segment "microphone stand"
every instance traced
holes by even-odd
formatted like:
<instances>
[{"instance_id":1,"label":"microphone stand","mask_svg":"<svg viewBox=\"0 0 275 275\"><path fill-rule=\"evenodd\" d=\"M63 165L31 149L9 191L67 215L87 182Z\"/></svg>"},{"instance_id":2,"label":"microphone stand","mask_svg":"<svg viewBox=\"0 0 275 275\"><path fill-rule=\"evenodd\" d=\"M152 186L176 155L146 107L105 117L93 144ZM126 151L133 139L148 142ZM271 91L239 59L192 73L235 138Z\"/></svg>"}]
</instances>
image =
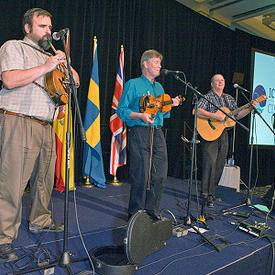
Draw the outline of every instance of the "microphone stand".
<instances>
[{"instance_id":1,"label":"microphone stand","mask_svg":"<svg viewBox=\"0 0 275 275\"><path fill-rule=\"evenodd\" d=\"M187 216L183 219L185 219L185 224L187 225L191 225L192 223L191 213L190 209L191 197L191 193L193 181L194 165L196 168L196 154L197 134L197 107L198 99L197 94L194 94L193 97L195 109L194 119L193 134L191 142L191 158L190 177L188 189L188 195L187 212ZM197 169L195 169L195 181L197 185Z\"/></svg>"},{"instance_id":2,"label":"microphone stand","mask_svg":"<svg viewBox=\"0 0 275 275\"><path fill-rule=\"evenodd\" d=\"M249 131L247 127L246 127L224 111L213 103L198 91L197 89L193 88L191 84L185 81L178 76L178 73L174 73L176 74L173 74L176 79L177 80L181 82L192 90L195 100L195 108L194 121L193 136L191 144L192 144L192 155L191 162L190 177L188 191L188 201L187 214L185 218L182 219L185 221L185 225L191 228L198 234L209 244L213 246L217 251L221 251L221 245L218 245L212 242L210 237L208 237L201 233L197 227L193 225L191 217L190 208L191 198L191 194L193 179L194 164L196 143L196 135L197 129L196 131L197 115L197 102L198 96L202 97L214 106L228 117L230 118L237 123L243 128L248 131ZM197 181L197 176L196 179Z\"/></svg>"},{"instance_id":3,"label":"microphone stand","mask_svg":"<svg viewBox=\"0 0 275 275\"><path fill-rule=\"evenodd\" d=\"M65 34L61 37L63 44L65 54L67 63L67 67L69 79L69 87L68 91L69 97L67 106L68 108L68 116L66 132L66 164L65 187L64 214L64 228L63 251L59 261L54 262L47 265L42 265L44 266L29 269L14 273L12 274L26 274L32 272L41 270L45 270L58 265L62 267L66 270L68 274L73 274L69 264L71 263L70 254L71 254L68 250L68 220L69 198L69 189L70 155L70 149L71 137L70 128L71 122L70 124L71 110L71 94L73 94L74 101L76 109L76 115L78 120L80 132L81 139L83 142L86 140L86 136L81 117L78 101L76 95L77 88L74 80L72 71L69 62L69 57L66 48L65 35ZM75 262L84 261L88 258L82 258L80 259L74 259L71 261Z\"/></svg>"},{"instance_id":4,"label":"microphone stand","mask_svg":"<svg viewBox=\"0 0 275 275\"><path fill-rule=\"evenodd\" d=\"M251 190L252 170L253 157L254 139L254 130L255 114L258 114L259 116L262 120L264 122L274 135L275 135L275 133L270 126L265 120L262 116L252 104L253 108L252 115L252 127L251 132L252 130L250 142L251 143L250 148L250 157L249 170L249 174L247 190L247 194L245 203L235 206L231 208L226 209L222 211L224 213L243 206L252 206L251 200L252 201L251 194ZM242 94L246 99L249 103L250 101L242 90L241 89ZM261 210L257 209L258 210L261 212L262 212ZM252 94L249 90L248 92ZM266 214L267 213L263 212L264 213Z\"/></svg>"},{"instance_id":5,"label":"microphone stand","mask_svg":"<svg viewBox=\"0 0 275 275\"><path fill-rule=\"evenodd\" d=\"M234 166L235 150L235 144L236 132L236 128L234 125L233 132L232 143L232 147L231 158L228 159L228 165L233 166ZM238 102L238 88L237 86L236 91L235 101Z\"/></svg>"}]
</instances>

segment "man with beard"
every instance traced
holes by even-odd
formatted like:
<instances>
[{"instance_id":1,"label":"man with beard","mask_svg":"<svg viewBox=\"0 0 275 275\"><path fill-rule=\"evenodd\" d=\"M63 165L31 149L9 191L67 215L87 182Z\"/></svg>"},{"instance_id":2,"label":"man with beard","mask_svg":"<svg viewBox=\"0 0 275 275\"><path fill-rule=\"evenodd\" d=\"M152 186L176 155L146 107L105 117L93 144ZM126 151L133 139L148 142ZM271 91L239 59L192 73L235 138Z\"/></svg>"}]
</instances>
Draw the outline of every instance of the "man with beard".
<instances>
[{"instance_id":1,"label":"man with beard","mask_svg":"<svg viewBox=\"0 0 275 275\"><path fill-rule=\"evenodd\" d=\"M48 207L53 187L56 155L55 148L55 136L51 124L58 114L58 109L53 103L44 88L45 84L45 74L56 69L58 65L66 63L65 54L58 50L54 56L44 51L49 46L47 41L51 36L51 14L39 8L27 10L23 19L23 29L25 36L23 40L11 40L4 43L0 49L0 73L3 86L0 92L0 220L0 261L7 262L17 259L17 255L12 246L12 241L17 238L22 214L22 196L27 183L30 182L31 194L31 207L29 215L29 230L34 233L47 232L59 232L64 230L64 225L55 223L51 216L51 212ZM72 69L75 81L79 83L78 73Z\"/></svg>"}]
</instances>

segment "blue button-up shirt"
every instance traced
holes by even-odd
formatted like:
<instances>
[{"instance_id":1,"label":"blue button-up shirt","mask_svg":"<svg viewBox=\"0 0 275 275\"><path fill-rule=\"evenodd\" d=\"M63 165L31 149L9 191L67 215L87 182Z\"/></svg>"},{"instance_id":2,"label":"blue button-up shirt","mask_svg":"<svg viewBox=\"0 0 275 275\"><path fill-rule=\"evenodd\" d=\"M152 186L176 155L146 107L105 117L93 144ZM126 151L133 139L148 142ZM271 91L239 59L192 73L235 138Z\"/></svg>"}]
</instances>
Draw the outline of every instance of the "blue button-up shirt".
<instances>
[{"instance_id":1,"label":"blue button-up shirt","mask_svg":"<svg viewBox=\"0 0 275 275\"><path fill-rule=\"evenodd\" d=\"M142 120L138 119L130 119L129 117L132 112L140 113L140 109L139 104L140 100L143 95L152 95L156 98L162 94L164 94L164 89L160 83L156 81L152 82L143 75L141 77L129 80L125 85L123 92L118 105L117 112L118 116L130 127L137 125L148 126L152 124L145 124ZM170 112L164 113L158 111L155 117L154 123L153 125L163 126L163 118L170 118Z\"/></svg>"}]
</instances>

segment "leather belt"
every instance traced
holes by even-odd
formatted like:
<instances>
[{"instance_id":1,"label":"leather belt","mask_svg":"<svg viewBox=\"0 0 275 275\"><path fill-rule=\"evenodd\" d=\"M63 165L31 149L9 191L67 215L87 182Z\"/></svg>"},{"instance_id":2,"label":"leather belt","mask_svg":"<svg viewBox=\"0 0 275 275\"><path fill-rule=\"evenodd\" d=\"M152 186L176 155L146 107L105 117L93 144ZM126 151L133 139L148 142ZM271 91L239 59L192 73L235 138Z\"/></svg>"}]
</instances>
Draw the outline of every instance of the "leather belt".
<instances>
[{"instance_id":1,"label":"leather belt","mask_svg":"<svg viewBox=\"0 0 275 275\"><path fill-rule=\"evenodd\" d=\"M6 110L0 109L0 113L16 116L29 119L33 120L44 126L49 124L51 122L40 120L34 117L25 115L23 114L12 112Z\"/></svg>"}]
</instances>

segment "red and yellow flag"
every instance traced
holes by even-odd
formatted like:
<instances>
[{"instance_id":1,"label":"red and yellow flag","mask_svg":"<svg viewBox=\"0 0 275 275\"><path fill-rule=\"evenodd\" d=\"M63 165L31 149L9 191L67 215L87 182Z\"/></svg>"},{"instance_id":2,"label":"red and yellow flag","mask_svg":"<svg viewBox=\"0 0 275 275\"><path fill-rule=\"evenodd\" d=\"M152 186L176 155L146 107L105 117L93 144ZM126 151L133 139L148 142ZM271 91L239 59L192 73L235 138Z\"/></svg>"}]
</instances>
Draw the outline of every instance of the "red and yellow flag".
<instances>
[{"instance_id":1,"label":"red and yellow flag","mask_svg":"<svg viewBox=\"0 0 275 275\"><path fill-rule=\"evenodd\" d=\"M66 164L66 137L68 118L68 110L67 105L59 106L59 114L58 119L55 120L53 124L53 128L55 132L56 144L56 152L57 156L55 169L56 181L56 190L63 192L65 189ZM73 146L72 115L71 111L70 120L70 137L71 135L70 143L70 160L69 183L69 190L74 190L74 157ZM68 30L66 41L66 49L69 56L69 32Z\"/></svg>"},{"instance_id":2,"label":"red and yellow flag","mask_svg":"<svg viewBox=\"0 0 275 275\"><path fill-rule=\"evenodd\" d=\"M56 181L56 190L63 192L65 189L66 164L66 137L68 118L68 107L64 105L59 107L61 112L65 110L65 116L61 119L56 119L53 124L53 128L55 132L56 142L56 152L57 156L55 169ZM74 190L74 157L73 146L72 123L72 113L70 119L71 123L70 124L70 134L71 138L70 143L70 161L69 182L69 190Z\"/></svg>"}]
</instances>

